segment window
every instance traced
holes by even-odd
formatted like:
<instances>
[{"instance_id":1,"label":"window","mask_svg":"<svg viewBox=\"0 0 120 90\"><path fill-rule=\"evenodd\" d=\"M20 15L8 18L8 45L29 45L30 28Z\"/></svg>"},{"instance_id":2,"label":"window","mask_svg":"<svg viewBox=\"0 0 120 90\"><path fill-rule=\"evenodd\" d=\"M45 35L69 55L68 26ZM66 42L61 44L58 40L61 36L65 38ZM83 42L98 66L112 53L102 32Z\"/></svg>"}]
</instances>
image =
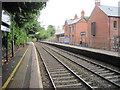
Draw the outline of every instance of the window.
<instances>
[{"instance_id":1,"label":"window","mask_svg":"<svg viewBox=\"0 0 120 90\"><path fill-rule=\"evenodd\" d=\"M113 27L116 28L117 28L117 21L114 21L113 23Z\"/></svg>"},{"instance_id":2,"label":"window","mask_svg":"<svg viewBox=\"0 0 120 90\"><path fill-rule=\"evenodd\" d=\"M72 32L74 32L74 24L72 27Z\"/></svg>"},{"instance_id":3,"label":"window","mask_svg":"<svg viewBox=\"0 0 120 90\"><path fill-rule=\"evenodd\" d=\"M96 22L92 22L91 25L91 35L95 36L96 34Z\"/></svg>"}]
</instances>

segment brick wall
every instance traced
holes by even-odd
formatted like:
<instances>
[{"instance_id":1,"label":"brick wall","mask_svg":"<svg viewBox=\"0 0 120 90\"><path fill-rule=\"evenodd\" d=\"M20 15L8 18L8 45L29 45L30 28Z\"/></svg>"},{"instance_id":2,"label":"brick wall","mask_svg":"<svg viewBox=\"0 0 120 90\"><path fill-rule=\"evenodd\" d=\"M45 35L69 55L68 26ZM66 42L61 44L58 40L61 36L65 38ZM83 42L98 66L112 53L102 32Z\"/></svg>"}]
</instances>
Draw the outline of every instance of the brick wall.
<instances>
[{"instance_id":1,"label":"brick wall","mask_svg":"<svg viewBox=\"0 0 120 90\"><path fill-rule=\"evenodd\" d=\"M94 47L99 48L108 49L108 50L113 48L113 36L118 36L118 18L112 17L108 17L101 9L96 6L93 11L89 19L88 24L87 35L88 33L87 38L87 43L89 47ZM96 35L94 36L91 35L91 24L92 22L96 22ZM113 26L113 22L116 21L117 21L117 26L115 29Z\"/></svg>"},{"instance_id":2,"label":"brick wall","mask_svg":"<svg viewBox=\"0 0 120 90\"><path fill-rule=\"evenodd\" d=\"M86 35L81 35L81 32L86 32L87 34L87 21L85 19L81 19L80 22L76 23L75 38L76 36L75 43L76 44L80 44L80 42L81 40L84 44L86 41Z\"/></svg>"}]
</instances>

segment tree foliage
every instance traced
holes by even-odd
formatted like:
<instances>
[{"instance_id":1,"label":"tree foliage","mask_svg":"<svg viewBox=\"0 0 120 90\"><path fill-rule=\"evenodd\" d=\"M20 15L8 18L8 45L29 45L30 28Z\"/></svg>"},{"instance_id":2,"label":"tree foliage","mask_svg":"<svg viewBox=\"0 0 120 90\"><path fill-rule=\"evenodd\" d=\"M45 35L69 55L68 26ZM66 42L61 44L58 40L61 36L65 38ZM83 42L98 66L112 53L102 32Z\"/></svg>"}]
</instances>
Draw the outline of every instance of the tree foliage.
<instances>
[{"instance_id":1,"label":"tree foliage","mask_svg":"<svg viewBox=\"0 0 120 90\"><path fill-rule=\"evenodd\" d=\"M55 30L54 26L50 25L49 25L47 29L47 34L48 32L49 37L51 37L55 34Z\"/></svg>"},{"instance_id":2,"label":"tree foliage","mask_svg":"<svg viewBox=\"0 0 120 90\"><path fill-rule=\"evenodd\" d=\"M54 26L50 25L49 25L46 31L42 26L40 30L36 35L36 37L41 40L47 39L54 36L55 32L55 30Z\"/></svg>"},{"instance_id":3,"label":"tree foliage","mask_svg":"<svg viewBox=\"0 0 120 90\"><path fill-rule=\"evenodd\" d=\"M3 10L4 8L7 12L11 13L12 17L13 17L15 22L17 23L15 24L19 26L18 27L22 28L25 24L35 20L37 20L38 15L40 14L40 10L41 10L46 6L46 2L3 2L2 6L3 4Z\"/></svg>"},{"instance_id":4,"label":"tree foliage","mask_svg":"<svg viewBox=\"0 0 120 90\"><path fill-rule=\"evenodd\" d=\"M36 31L37 33L40 27L40 25L38 24L41 24L37 21L39 14L40 16L40 11L46 6L46 2L3 2L2 5L3 9L9 13L10 13L11 17L11 27L10 25L11 32L9 34L9 47L11 47L12 35L12 31L14 28L14 37L15 45L20 45L20 44L25 42L27 39L30 33L31 34L35 34ZM7 35L3 33L3 37ZM4 41L4 38L3 39Z\"/></svg>"}]
</instances>

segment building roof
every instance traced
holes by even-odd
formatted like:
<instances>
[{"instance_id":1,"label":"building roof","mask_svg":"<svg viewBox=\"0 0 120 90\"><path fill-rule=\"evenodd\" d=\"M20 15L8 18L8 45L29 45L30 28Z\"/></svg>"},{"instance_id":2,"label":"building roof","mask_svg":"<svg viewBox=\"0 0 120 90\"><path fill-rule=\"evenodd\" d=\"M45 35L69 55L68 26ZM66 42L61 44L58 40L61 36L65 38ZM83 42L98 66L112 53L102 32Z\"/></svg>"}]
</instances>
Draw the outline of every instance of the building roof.
<instances>
[{"instance_id":1,"label":"building roof","mask_svg":"<svg viewBox=\"0 0 120 90\"><path fill-rule=\"evenodd\" d=\"M59 35L64 34L64 30L62 29L57 29L55 33L55 35Z\"/></svg>"},{"instance_id":2,"label":"building roof","mask_svg":"<svg viewBox=\"0 0 120 90\"><path fill-rule=\"evenodd\" d=\"M68 24L69 25L74 24L80 21L82 18L78 18L78 19L73 20L75 19L66 20Z\"/></svg>"},{"instance_id":3,"label":"building roof","mask_svg":"<svg viewBox=\"0 0 120 90\"><path fill-rule=\"evenodd\" d=\"M120 17L120 15L118 13L118 7L108 6L101 5L99 6L98 6L106 15L114 17Z\"/></svg>"}]
</instances>

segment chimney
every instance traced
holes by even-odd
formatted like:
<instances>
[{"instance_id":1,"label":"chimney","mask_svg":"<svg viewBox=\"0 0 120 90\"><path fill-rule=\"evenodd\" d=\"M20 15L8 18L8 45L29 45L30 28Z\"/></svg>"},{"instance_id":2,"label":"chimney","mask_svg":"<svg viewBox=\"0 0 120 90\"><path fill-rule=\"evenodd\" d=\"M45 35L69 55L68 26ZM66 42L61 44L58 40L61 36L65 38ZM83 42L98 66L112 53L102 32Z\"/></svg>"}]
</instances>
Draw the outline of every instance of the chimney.
<instances>
[{"instance_id":1,"label":"chimney","mask_svg":"<svg viewBox=\"0 0 120 90\"><path fill-rule=\"evenodd\" d=\"M77 13L76 15L75 13L74 19L78 19Z\"/></svg>"},{"instance_id":2,"label":"chimney","mask_svg":"<svg viewBox=\"0 0 120 90\"><path fill-rule=\"evenodd\" d=\"M81 12L81 17L85 17L84 16L85 13L83 9Z\"/></svg>"},{"instance_id":3,"label":"chimney","mask_svg":"<svg viewBox=\"0 0 120 90\"><path fill-rule=\"evenodd\" d=\"M100 0L95 0L95 6L100 6Z\"/></svg>"}]
</instances>

